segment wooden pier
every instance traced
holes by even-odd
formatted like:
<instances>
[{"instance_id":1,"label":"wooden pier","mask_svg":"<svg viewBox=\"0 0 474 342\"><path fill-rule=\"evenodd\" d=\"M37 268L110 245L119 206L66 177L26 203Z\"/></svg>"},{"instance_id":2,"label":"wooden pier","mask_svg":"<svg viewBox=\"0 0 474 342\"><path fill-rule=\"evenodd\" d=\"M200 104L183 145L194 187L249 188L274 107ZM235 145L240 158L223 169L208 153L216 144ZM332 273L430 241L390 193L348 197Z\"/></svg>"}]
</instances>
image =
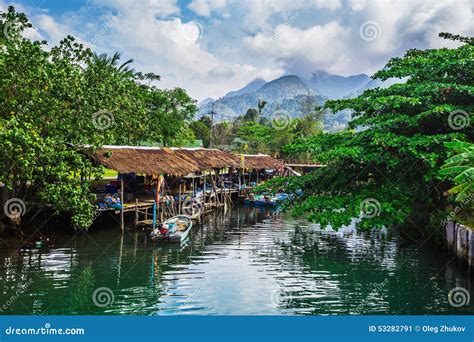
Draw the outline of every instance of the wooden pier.
<instances>
[{"instance_id":1,"label":"wooden pier","mask_svg":"<svg viewBox=\"0 0 474 342\"><path fill-rule=\"evenodd\" d=\"M125 214L134 213L134 227L153 225L153 217L158 222L162 222L168 218L180 214L187 214L198 220L202 220L205 214L220 207L231 207L235 198L241 199L247 196L253 185L266 180L267 174L263 171L267 169L283 170L285 165L267 155L235 155L231 153L214 149L195 148L191 149L179 148L165 148L126 146L105 146L99 150L87 152L93 161L118 172L117 180L109 180L108 184L101 184L97 187L114 189L116 197L120 197L121 209L109 208L99 211L120 211L120 226L123 233L125 226ZM104 191L99 191L98 196L100 201L100 194L104 195Z\"/></svg>"}]
</instances>

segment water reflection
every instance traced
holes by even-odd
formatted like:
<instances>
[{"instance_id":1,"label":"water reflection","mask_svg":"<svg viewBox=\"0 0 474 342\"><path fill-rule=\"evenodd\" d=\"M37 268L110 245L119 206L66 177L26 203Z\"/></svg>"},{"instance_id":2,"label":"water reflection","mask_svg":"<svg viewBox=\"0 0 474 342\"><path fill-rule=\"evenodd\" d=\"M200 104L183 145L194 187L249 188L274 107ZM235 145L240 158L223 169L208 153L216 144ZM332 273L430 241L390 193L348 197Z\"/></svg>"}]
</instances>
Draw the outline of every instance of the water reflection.
<instances>
[{"instance_id":1,"label":"water reflection","mask_svg":"<svg viewBox=\"0 0 474 342\"><path fill-rule=\"evenodd\" d=\"M118 234L116 229L103 229L74 237L68 236L59 237L56 245L61 247L52 250L15 252L11 249L0 250L1 303L9 303L2 314L138 314L142 315L173 314L380 314L467 314L473 307L455 309L447 303L447 294L452 287L461 286L472 290L472 278L462 272L450 258L426 244L422 247L412 246L402 248L396 236L386 231L358 232L349 227L336 231L321 230L317 225L277 215L273 211L249 207L237 207L225 214L220 212L210 216L204 225L194 227L192 237L184 246L154 245L143 232L129 231L123 235ZM107 287L113 291L113 303L100 308L92 302L92 294L98 287ZM26 290L17 295L24 284L28 284Z\"/></svg>"}]
</instances>

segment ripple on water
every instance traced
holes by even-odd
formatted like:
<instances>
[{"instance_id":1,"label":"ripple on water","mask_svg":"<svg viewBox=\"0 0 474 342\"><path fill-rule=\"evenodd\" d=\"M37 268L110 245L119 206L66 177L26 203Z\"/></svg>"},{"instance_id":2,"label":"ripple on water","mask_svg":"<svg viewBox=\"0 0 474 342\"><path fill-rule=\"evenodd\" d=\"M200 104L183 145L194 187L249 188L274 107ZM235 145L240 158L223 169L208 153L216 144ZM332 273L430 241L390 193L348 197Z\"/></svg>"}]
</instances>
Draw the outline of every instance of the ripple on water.
<instances>
[{"instance_id":1,"label":"ripple on water","mask_svg":"<svg viewBox=\"0 0 474 342\"><path fill-rule=\"evenodd\" d=\"M117 238L116 230L99 230L87 237L78 237L56 249L17 254L0 251L0 280L5 286L0 296L1 301L8 300L19 286L32 278L28 294L12 304L7 313L41 313L45 311L49 314L137 314L148 315L203 314L275 315L282 314L393 314L466 313L466 310L455 310L447 304L447 292L457 284L467 284L471 279L449 263L446 256L429 247L420 249L416 246L401 247L397 237L386 231L357 232L352 225L338 231L326 230L305 221L276 216L265 210L237 206L229 215L212 217L201 227L194 227L191 241L183 246L156 246L147 241L144 233L125 234L122 238ZM97 287L109 287L114 293L114 302L103 308L94 306L90 297Z\"/></svg>"}]
</instances>

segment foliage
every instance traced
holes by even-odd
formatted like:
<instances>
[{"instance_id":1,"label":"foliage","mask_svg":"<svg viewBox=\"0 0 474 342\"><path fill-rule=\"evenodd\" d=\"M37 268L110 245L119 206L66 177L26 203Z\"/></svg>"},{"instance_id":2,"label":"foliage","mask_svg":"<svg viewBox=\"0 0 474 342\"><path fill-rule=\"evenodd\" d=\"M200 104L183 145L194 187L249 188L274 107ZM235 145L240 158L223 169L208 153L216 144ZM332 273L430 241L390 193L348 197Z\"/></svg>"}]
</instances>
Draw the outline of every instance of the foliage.
<instances>
[{"instance_id":1,"label":"foliage","mask_svg":"<svg viewBox=\"0 0 474 342\"><path fill-rule=\"evenodd\" d=\"M130 60L119 64L120 54L110 57L96 55L69 35L59 45L46 49L46 42L31 41L23 36L24 31L32 27L25 15L15 12L14 7L9 7L7 12L0 14L0 125L0 146L3 156L0 166L0 181L6 185L10 196L22 198L28 204L33 202L52 205L56 212L71 212L73 225L78 228L87 228L90 224L95 211L89 189L89 180L100 177L104 169L93 166L82 152L83 145L98 147L104 144L138 144L142 141L150 141L161 145L178 144L191 136L188 123L196 109L195 103L182 89L162 90L148 84L159 79L159 75L138 73L129 68ZM71 178L71 170L75 176Z\"/></svg>"},{"instance_id":2,"label":"foliage","mask_svg":"<svg viewBox=\"0 0 474 342\"><path fill-rule=\"evenodd\" d=\"M292 207L293 213L308 215L309 219L325 226L330 225L336 228L350 223L353 218L362 218L357 225L361 228L380 227L384 225L407 223L418 214L425 216L447 206L444 191L450 188L450 182L438 179L438 172L447 155L445 144L456 140L471 142L474 136L472 126L468 124L472 119L474 88L474 48L472 44L465 44L457 48L451 49L408 50L403 57L391 59L383 70L376 73L373 77L385 80L392 77L408 79L406 83L393 85L388 88L367 90L358 98L328 101L325 106L335 112L348 108L353 110L350 131L334 134L321 134L310 138L300 139L286 148L285 152L291 155L312 155L314 160L328 165L305 176L289 180L279 179L268 186L286 186L288 191L303 190L304 194ZM371 204L370 213L366 212L367 204ZM455 115L464 116L457 120Z\"/></svg>"},{"instance_id":3,"label":"foliage","mask_svg":"<svg viewBox=\"0 0 474 342\"><path fill-rule=\"evenodd\" d=\"M466 201L472 202L472 197L474 190L474 144L468 142L454 141L445 143L445 145L451 152L452 156L448 159L445 162L441 169L440 174L446 177L451 178L456 185L449 190L449 194L455 194L457 202L462 202Z\"/></svg>"}]
</instances>

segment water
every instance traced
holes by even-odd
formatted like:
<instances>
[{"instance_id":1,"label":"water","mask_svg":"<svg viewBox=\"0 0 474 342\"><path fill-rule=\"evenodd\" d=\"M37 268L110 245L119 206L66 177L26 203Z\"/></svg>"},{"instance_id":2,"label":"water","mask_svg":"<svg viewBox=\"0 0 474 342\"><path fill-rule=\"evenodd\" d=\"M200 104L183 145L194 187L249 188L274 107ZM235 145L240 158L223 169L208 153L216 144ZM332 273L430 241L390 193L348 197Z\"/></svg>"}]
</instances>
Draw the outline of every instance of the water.
<instances>
[{"instance_id":1,"label":"water","mask_svg":"<svg viewBox=\"0 0 474 342\"><path fill-rule=\"evenodd\" d=\"M440 252L427 243L403 245L396 236L385 232L359 233L350 227L336 232L319 230L318 226L307 222L274 215L271 211L246 207L236 207L229 214L218 213L208 218L203 227L195 226L189 243L184 246L156 246L141 232L127 231L122 237L116 229L99 229L89 234L59 237L53 250L15 252L14 248L0 250L1 314L53 314L57 315L96 314L168 315L177 314L248 315L300 314L308 315L372 314L473 314L473 304L458 309L448 303L448 292L457 285L469 289L472 299L472 279L448 255Z\"/></svg>"}]
</instances>

